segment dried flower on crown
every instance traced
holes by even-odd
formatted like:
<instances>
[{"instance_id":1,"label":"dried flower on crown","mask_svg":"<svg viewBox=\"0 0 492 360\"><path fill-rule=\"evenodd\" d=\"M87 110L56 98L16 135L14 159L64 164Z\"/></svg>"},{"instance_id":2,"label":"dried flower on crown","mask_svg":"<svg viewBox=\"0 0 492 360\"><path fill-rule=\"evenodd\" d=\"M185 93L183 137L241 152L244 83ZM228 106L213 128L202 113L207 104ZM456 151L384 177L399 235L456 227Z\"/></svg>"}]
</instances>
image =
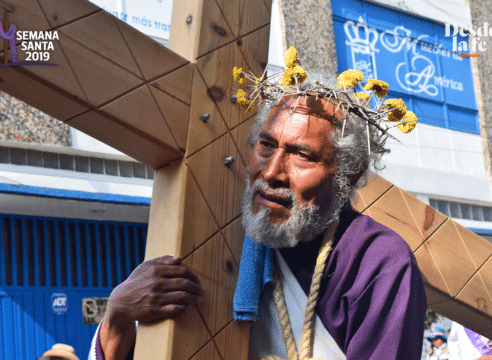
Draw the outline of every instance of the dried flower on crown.
<instances>
[{"instance_id":1,"label":"dried flower on crown","mask_svg":"<svg viewBox=\"0 0 492 360\"><path fill-rule=\"evenodd\" d=\"M284 62L287 68L291 68L297 65L299 65L298 57L298 53L295 47L293 46L292 46L285 52L284 57Z\"/></svg>"},{"instance_id":2,"label":"dried flower on crown","mask_svg":"<svg viewBox=\"0 0 492 360\"><path fill-rule=\"evenodd\" d=\"M337 78L338 84L339 84L339 88L342 88L346 90L349 88L354 88L358 82L360 82L364 80L364 76L362 72L359 70L349 69L340 74Z\"/></svg>"},{"instance_id":3,"label":"dried flower on crown","mask_svg":"<svg viewBox=\"0 0 492 360\"><path fill-rule=\"evenodd\" d=\"M232 72L233 74L233 78L235 82L242 86L243 85L246 83L246 79L242 72L242 68L240 68L234 67Z\"/></svg>"},{"instance_id":4,"label":"dried flower on crown","mask_svg":"<svg viewBox=\"0 0 492 360\"><path fill-rule=\"evenodd\" d=\"M236 94L236 99L237 103L243 110L252 112L254 108L253 104L252 106L253 100L249 98L244 90L240 89L239 88Z\"/></svg>"},{"instance_id":5,"label":"dried flower on crown","mask_svg":"<svg viewBox=\"0 0 492 360\"><path fill-rule=\"evenodd\" d=\"M408 111L402 99L389 99L383 102L382 100L388 93L388 84L382 80L369 79L363 90L373 90L373 96L361 91L356 91L357 86L362 87L359 83L365 79L360 70L349 69L338 76L337 80L338 84L323 84L319 81L312 82L308 85L302 84L309 75L299 62L297 51L294 47L290 47L283 58L287 67L285 72L267 76L267 67L259 79L253 74L247 74L240 68L234 67L233 72L234 81L243 86L247 80L251 81L249 94L240 88L236 93L236 102L241 108L247 111L253 111L254 101L265 102L273 102L278 103L284 96L309 97L321 98L337 106L336 110L341 109L345 114L342 131L342 137L346 120L351 116L357 116L366 121L369 135L369 125L377 130L379 140L382 144L388 136L396 139L387 131L395 126L404 133L411 132L417 123L417 118L413 112ZM397 125L389 126L390 122L397 122Z\"/></svg>"},{"instance_id":6,"label":"dried flower on crown","mask_svg":"<svg viewBox=\"0 0 492 360\"><path fill-rule=\"evenodd\" d=\"M285 88L302 83L307 77L307 72L302 66L298 65L291 68L287 68L284 73L284 74L281 79L282 86Z\"/></svg>"},{"instance_id":7,"label":"dried flower on crown","mask_svg":"<svg viewBox=\"0 0 492 360\"><path fill-rule=\"evenodd\" d=\"M399 121L397 126L399 130L403 132L404 133L408 133L412 131L415 127L418 121L417 116L411 111L407 111L403 118Z\"/></svg>"},{"instance_id":8,"label":"dried flower on crown","mask_svg":"<svg viewBox=\"0 0 492 360\"><path fill-rule=\"evenodd\" d=\"M366 101L370 99L370 95L364 92L356 92L352 95L355 97L363 101Z\"/></svg>"},{"instance_id":9,"label":"dried flower on crown","mask_svg":"<svg viewBox=\"0 0 492 360\"><path fill-rule=\"evenodd\" d=\"M367 83L364 87L363 89L366 90L371 90L380 98L385 98L387 95L388 89L388 85L386 82L379 80L373 79L369 79Z\"/></svg>"},{"instance_id":10,"label":"dried flower on crown","mask_svg":"<svg viewBox=\"0 0 492 360\"><path fill-rule=\"evenodd\" d=\"M384 105L387 105L390 110L388 114L388 120L391 121L397 121L401 120L407 111L406 107L402 99L390 99L383 101Z\"/></svg>"}]
</instances>

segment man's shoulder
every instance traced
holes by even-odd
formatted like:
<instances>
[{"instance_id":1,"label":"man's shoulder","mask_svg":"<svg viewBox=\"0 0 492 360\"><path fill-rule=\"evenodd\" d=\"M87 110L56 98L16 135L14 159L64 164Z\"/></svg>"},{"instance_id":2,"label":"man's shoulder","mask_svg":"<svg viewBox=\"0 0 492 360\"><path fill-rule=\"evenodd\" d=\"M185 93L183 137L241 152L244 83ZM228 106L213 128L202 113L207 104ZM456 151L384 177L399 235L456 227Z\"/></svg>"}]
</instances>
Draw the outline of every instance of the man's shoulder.
<instances>
[{"instance_id":1,"label":"man's shoulder","mask_svg":"<svg viewBox=\"0 0 492 360\"><path fill-rule=\"evenodd\" d=\"M340 239L340 244L351 253L362 261L362 258L370 258L372 262L377 261L390 264L398 262L403 263L415 262L412 250L406 241L398 234L394 231L376 221L370 217L357 212L351 209L348 213L345 221L343 234Z\"/></svg>"}]
</instances>

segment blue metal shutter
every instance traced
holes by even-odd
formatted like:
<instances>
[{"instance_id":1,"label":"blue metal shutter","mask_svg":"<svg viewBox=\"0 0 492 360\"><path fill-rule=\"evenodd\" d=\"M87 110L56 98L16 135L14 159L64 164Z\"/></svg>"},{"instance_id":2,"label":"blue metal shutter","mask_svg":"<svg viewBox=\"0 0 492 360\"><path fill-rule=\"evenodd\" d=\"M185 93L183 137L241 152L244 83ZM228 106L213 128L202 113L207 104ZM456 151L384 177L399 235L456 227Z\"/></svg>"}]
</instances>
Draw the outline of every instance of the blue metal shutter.
<instances>
[{"instance_id":1,"label":"blue metal shutter","mask_svg":"<svg viewBox=\"0 0 492 360\"><path fill-rule=\"evenodd\" d=\"M107 297L113 288L128 277L132 270L143 261L147 228L147 224L112 222L6 215L0 215L0 359L32 360L37 358L55 343L60 342L72 345L81 359L86 358L97 325L83 325L81 304L84 297ZM62 315L56 315L52 308L52 294L62 292L67 295L67 312Z\"/></svg>"}]
</instances>

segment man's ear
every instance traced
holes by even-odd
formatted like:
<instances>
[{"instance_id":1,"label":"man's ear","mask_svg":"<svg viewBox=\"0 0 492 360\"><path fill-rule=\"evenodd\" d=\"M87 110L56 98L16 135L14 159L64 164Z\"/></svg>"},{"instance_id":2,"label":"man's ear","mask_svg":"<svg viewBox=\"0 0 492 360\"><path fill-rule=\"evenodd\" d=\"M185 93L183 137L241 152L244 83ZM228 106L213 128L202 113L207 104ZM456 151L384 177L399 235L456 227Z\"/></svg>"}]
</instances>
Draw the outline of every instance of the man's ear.
<instances>
[{"instance_id":1,"label":"man's ear","mask_svg":"<svg viewBox=\"0 0 492 360\"><path fill-rule=\"evenodd\" d=\"M350 180L350 185L352 188L355 187L355 186L359 180L368 168L368 166L366 163L360 170L360 171L352 176Z\"/></svg>"}]
</instances>

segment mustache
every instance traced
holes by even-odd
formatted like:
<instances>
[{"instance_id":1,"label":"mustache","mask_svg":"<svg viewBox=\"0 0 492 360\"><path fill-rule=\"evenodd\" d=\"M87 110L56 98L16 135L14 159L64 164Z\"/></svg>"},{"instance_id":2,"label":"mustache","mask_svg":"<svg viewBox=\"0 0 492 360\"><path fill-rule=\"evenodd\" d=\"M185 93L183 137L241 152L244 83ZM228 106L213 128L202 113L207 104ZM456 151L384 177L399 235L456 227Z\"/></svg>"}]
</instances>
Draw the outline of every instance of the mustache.
<instances>
[{"instance_id":1,"label":"mustache","mask_svg":"<svg viewBox=\"0 0 492 360\"><path fill-rule=\"evenodd\" d=\"M253 197L259 191L268 196L273 196L286 203L293 204L297 201L294 193L291 189L285 188L273 188L264 180L258 177L255 181L251 187L251 193Z\"/></svg>"}]
</instances>

